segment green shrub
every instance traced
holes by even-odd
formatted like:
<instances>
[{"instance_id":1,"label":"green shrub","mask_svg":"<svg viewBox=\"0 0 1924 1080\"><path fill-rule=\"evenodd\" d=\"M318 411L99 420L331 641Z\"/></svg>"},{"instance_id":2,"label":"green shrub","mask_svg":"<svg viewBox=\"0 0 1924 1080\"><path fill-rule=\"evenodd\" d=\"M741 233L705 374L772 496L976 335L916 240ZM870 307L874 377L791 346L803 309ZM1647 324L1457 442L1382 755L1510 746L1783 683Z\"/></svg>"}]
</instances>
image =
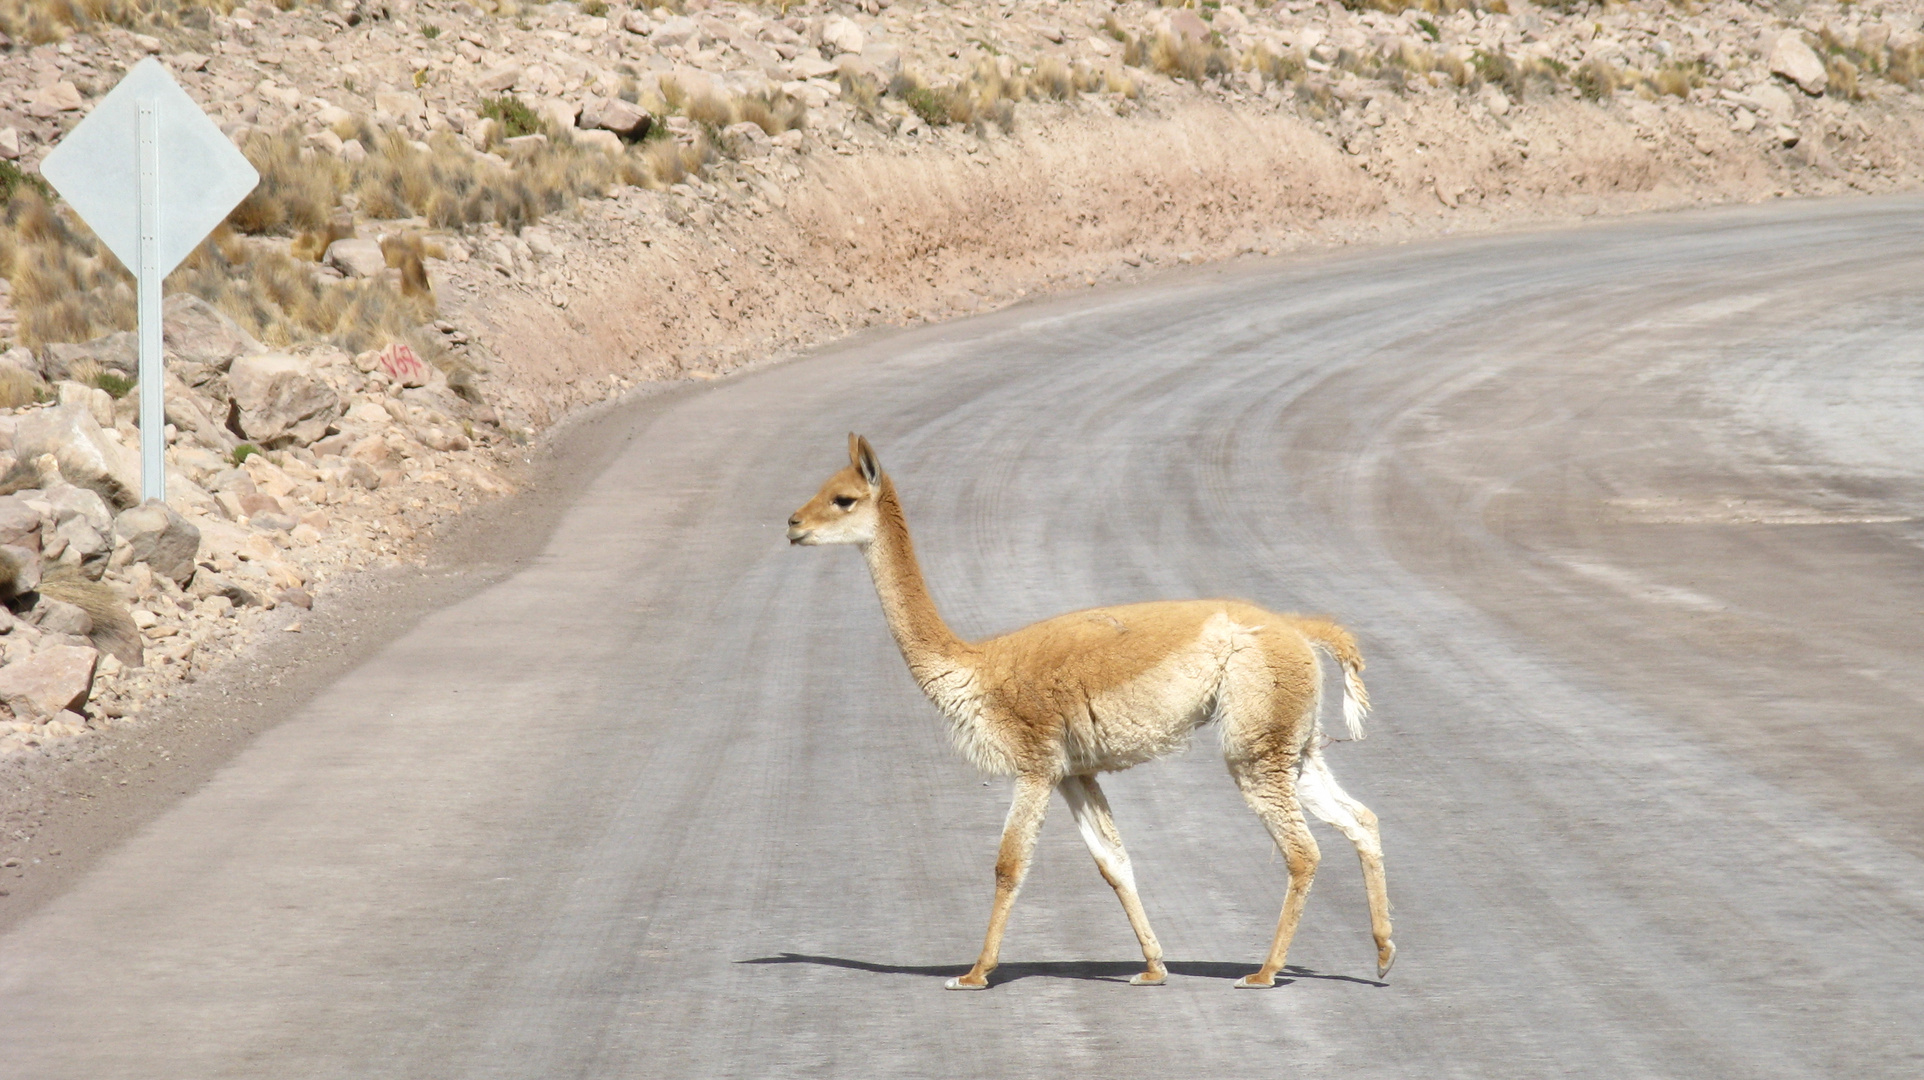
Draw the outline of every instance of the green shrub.
<instances>
[{"instance_id":1,"label":"green shrub","mask_svg":"<svg viewBox=\"0 0 1924 1080\"><path fill-rule=\"evenodd\" d=\"M505 95L483 100L479 109L480 115L497 121L501 126L502 138L510 138L537 133L542 129L539 117L527 106L512 95Z\"/></svg>"},{"instance_id":2,"label":"green shrub","mask_svg":"<svg viewBox=\"0 0 1924 1080\"><path fill-rule=\"evenodd\" d=\"M91 380L92 385L107 392L116 399L123 397L136 386L136 380L111 371L104 370L95 374Z\"/></svg>"}]
</instances>

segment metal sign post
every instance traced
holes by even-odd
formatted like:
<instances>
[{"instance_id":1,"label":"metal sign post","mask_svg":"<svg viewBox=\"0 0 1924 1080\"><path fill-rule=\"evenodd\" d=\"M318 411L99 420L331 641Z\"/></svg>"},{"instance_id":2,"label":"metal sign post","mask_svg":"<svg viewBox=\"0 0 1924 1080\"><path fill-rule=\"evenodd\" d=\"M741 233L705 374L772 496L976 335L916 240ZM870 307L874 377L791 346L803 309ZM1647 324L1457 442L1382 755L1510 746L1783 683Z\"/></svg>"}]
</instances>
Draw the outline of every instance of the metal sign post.
<instances>
[{"instance_id":1,"label":"metal sign post","mask_svg":"<svg viewBox=\"0 0 1924 1080\"><path fill-rule=\"evenodd\" d=\"M138 365L143 499L165 499L162 303L162 281L259 182L259 174L156 59L142 60L42 162L39 172L137 278Z\"/></svg>"}]
</instances>

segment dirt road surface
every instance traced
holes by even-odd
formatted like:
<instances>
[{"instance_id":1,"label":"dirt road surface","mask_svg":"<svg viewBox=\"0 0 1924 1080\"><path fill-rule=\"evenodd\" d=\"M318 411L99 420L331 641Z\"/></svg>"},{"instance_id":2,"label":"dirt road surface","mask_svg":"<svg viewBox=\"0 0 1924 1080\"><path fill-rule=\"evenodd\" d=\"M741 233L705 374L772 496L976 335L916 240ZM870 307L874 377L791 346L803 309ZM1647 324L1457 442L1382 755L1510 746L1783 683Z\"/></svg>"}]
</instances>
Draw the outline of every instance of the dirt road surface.
<instances>
[{"instance_id":1,"label":"dirt road surface","mask_svg":"<svg viewBox=\"0 0 1924 1080\"><path fill-rule=\"evenodd\" d=\"M1914 1076L1924 1071L1924 824L1924 199L1787 204L1193 272L1134 287L886 336L627 408L623 446L522 569L439 611L332 683L0 939L0 1073L10 1077L1200 1076L1252 1069L1315 1076ZM1360 634L1378 709L1373 738L1330 750L1336 774L1383 818L1400 956L1387 984L1375 979L1358 870L1334 832L1284 984L1265 992L1230 989L1259 960L1281 899L1285 871L1201 732L1190 752L1107 783L1173 975L1159 990L1124 986L1137 958L1124 917L1056 805L989 993L944 993L978 948L1008 784L971 775L904 671L854 552L786 547L782 522L843 459L847 431L868 434L901 488L937 600L960 633L980 636L1079 605L1204 594L1335 614Z\"/></svg>"}]
</instances>

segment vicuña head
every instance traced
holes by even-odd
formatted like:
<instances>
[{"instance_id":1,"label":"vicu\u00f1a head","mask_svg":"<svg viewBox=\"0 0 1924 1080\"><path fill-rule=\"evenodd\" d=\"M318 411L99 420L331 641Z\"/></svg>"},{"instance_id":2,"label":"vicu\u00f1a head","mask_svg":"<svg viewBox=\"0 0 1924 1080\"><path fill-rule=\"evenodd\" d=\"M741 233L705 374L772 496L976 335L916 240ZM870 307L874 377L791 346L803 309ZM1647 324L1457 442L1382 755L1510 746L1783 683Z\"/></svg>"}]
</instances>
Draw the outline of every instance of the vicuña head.
<instances>
[{"instance_id":1,"label":"vicu\u00f1a head","mask_svg":"<svg viewBox=\"0 0 1924 1080\"><path fill-rule=\"evenodd\" d=\"M873 450L864 438L851 434L849 438L850 465L833 475L815 496L789 519L787 536L792 545L846 544L869 544L875 539L879 525L878 505L883 478Z\"/></svg>"},{"instance_id":2,"label":"vicu\u00f1a head","mask_svg":"<svg viewBox=\"0 0 1924 1080\"><path fill-rule=\"evenodd\" d=\"M959 751L988 773L1015 777L1015 793L995 867L996 893L983 950L969 972L948 982L950 989L984 989L996 965L1008 915L1029 864L1050 791L1060 790L1102 875L1115 889L1142 947L1147 967L1130 982L1150 986L1166 980L1163 953L1137 897L1133 871L1096 778L1176 751L1198 727L1216 723L1232 777L1285 856L1290 880L1270 953L1260 969L1237 982L1238 987L1271 987L1295 932L1321 854L1303 819L1305 811L1334 826L1353 844L1362 862L1380 978L1389 970L1394 954L1377 818L1338 786L1321 755L1319 652L1333 656L1344 674L1343 711L1352 738L1361 738L1367 698L1360 676L1364 664L1349 633L1328 619L1276 613L1236 599L1140 603L1065 614L983 642L965 642L950 631L929 596L895 490L866 439L849 435L850 462L787 522L792 545L855 544L863 550L891 631L914 677L946 718Z\"/></svg>"}]
</instances>

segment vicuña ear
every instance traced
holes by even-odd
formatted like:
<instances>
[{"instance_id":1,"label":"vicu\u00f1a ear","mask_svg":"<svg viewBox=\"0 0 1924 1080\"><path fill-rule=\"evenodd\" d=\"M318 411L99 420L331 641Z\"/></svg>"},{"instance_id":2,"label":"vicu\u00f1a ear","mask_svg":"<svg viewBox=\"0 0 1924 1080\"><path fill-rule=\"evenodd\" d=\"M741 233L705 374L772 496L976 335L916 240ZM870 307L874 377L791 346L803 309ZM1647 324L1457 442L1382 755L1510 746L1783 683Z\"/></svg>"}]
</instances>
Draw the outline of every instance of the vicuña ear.
<instances>
[{"instance_id":1,"label":"vicu\u00f1a ear","mask_svg":"<svg viewBox=\"0 0 1924 1080\"><path fill-rule=\"evenodd\" d=\"M850 433L850 447L851 463L872 487L879 486L881 471L874 450L864 437Z\"/></svg>"}]
</instances>

